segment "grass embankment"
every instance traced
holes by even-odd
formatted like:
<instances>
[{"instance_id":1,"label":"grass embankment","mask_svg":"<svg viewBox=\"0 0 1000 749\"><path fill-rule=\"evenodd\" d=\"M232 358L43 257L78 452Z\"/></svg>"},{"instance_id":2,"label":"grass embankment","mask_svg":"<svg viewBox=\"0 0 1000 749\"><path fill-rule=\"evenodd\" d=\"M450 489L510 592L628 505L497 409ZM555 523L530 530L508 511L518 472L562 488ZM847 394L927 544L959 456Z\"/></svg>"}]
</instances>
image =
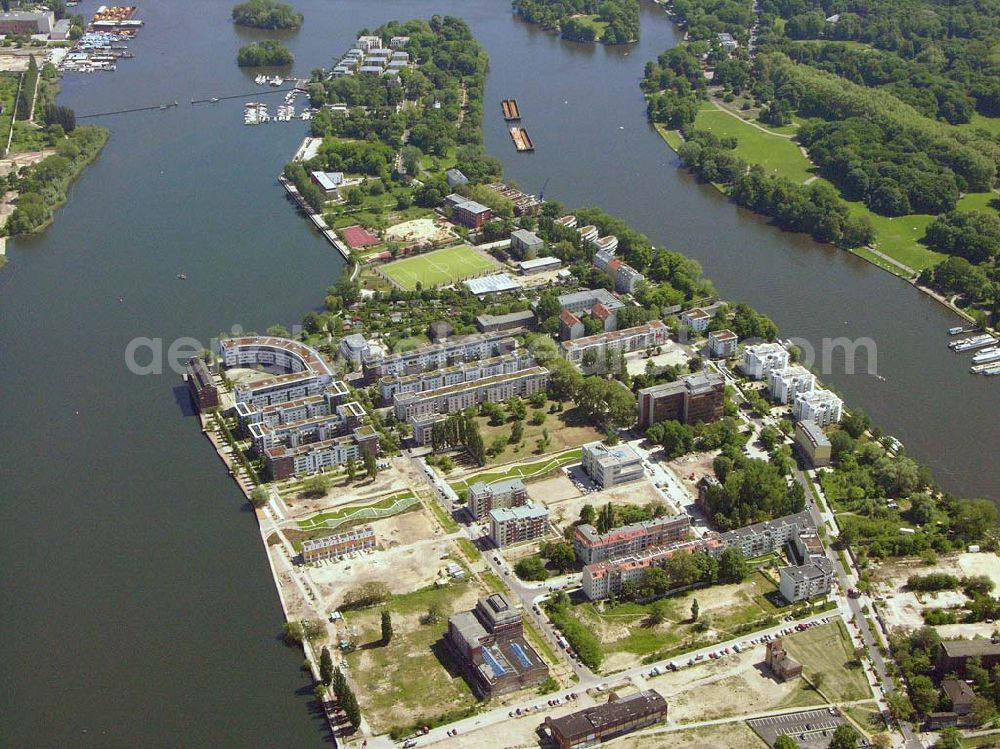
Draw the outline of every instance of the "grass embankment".
<instances>
[{"instance_id":1,"label":"grass embankment","mask_svg":"<svg viewBox=\"0 0 1000 749\"><path fill-rule=\"evenodd\" d=\"M785 177L800 184L809 180L826 181L816 175L816 169L804 154L796 141L771 128L761 129L739 117L721 110L716 104L708 102L703 105L696 118L695 127L712 132L722 137L734 137L738 141L734 153L747 162L759 164L772 174ZM917 272L936 264L946 257L919 243L935 216L924 214L889 217L876 214L859 201L845 201L853 214L867 216L877 232L876 250ZM995 192L965 194L957 203L958 210L986 210L997 196ZM898 276L907 277L911 274L864 248L859 248L855 254ZM676 151L683 141L679 133L657 124L657 130L666 143Z\"/></svg>"},{"instance_id":2,"label":"grass embankment","mask_svg":"<svg viewBox=\"0 0 1000 749\"><path fill-rule=\"evenodd\" d=\"M447 617L461 609L460 601L470 590L470 583L454 583L444 588L428 588L404 595L393 596L384 607L347 614L348 624L358 629L357 649L347 655L352 680L365 717L376 733L390 732L395 736L401 736L422 725L434 726L477 712L478 703L447 652L442 638L447 629ZM380 614L382 608L389 610L393 624L393 636L388 645L381 645ZM432 606L441 609L442 615L435 623L427 622L426 615Z\"/></svg>"},{"instance_id":3,"label":"grass embankment","mask_svg":"<svg viewBox=\"0 0 1000 749\"><path fill-rule=\"evenodd\" d=\"M346 520L358 513L362 513L367 510L389 510L415 496L412 492L403 492L382 499L370 504L345 506L331 511L320 513L304 520L298 521L298 525L301 530L314 530L320 528L328 527L328 521Z\"/></svg>"},{"instance_id":4,"label":"grass embankment","mask_svg":"<svg viewBox=\"0 0 1000 749\"><path fill-rule=\"evenodd\" d=\"M510 478L521 478L525 480L540 479L564 466L569 465L580 460L582 453L581 449L575 448L563 453L545 458L535 462L510 467L504 470L488 471L470 476L450 484L451 488L462 496L472 484L482 481L487 484Z\"/></svg>"}]
</instances>

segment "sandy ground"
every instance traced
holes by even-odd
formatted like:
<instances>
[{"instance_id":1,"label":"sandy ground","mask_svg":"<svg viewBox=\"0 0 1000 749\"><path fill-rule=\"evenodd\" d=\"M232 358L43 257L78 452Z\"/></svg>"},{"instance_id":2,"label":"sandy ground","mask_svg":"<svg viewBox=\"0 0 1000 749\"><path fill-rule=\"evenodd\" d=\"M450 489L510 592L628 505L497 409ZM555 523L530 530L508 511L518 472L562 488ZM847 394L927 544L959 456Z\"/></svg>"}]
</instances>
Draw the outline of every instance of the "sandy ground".
<instances>
[{"instance_id":1,"label":"sandy ground","mask_svg":"<svg viewBox=\"0 0 1000 749\"><path fill-rule=\"evenodd\" d=\"M916 558L880 565L875 575L878 606L890 630L899 627L907 629L919 628L924 625L921 613L924 608L945 608L961 605L966 599L962 593L955 591L944 591L934 595L918 594L904 590L907 577L916 574L926 574L932 571L962 576L984 575L990 577L1000 591L1000 558L991 553L964 553L949 557L942 557L933 565L926 565ZM941 625L936 628L942 637L973 637L977 635L989 637L995 629L995 625L984 623Z\"/></svg>"},{"instance_id":2,"label":"sandy ground","mask_svg":"<svg viewBox=\"0 0 1000 749\"><path fill-rule=\"evenodd\" d=\"M698 496L697 483L703 476L715 476L712 464L719 451L711 451L709 452L697 452L689 454L668 462L667 465L674 473L693 497Z\"/></svg>"},{"instance_id":3,"label":"sandy ground","mask_svg":"<svg viewBox=\"0 0 1000 749\"><path fill-rule=\"evenodd\" d=\"M445 225L440 224L429 218L420 218L400 223L390 227L385 232L385 240L410 243L429 241L437 241L455 236Z\"/></svg>"},{"instance_id":4,"label":"sandy ground","mask_svg":"<svg viewBox=\"0 0 1000 749\"><path fill-rule=\"evenodd\" d=\"M765 711L778 708L802 691L803 684L801 680L778 682L763 665L764 646L756 646L750 650L718 661L709 660L700 665L646 679L648 685L662 694L668 702L671 720L678 723L702 721L739 714ZM820 696L816 695L815 704L823 702Z\"/></svg>"},{"instance_id":5,"label":"sandy ground","mask_svg":"<svg viewBox=\"0 0 1000 749\"><path fill-rule=\"evenodd\" d=\"M413 467L407 458L397 457L392 460L390 468L380 471L374 481L359 477L349 484L343 479L335 480L326 495L322 497L303 497L297 493L287 494L282 491L283 501L286 509L285 516L290 519L303 519L324 511L347 505L371 503L383 497L409 490L415 486L420 486L420 480L413 472Z\"/></svg>"},{"instance_id":6,"label":"sandy ground","mask_svg":"<svg viewBox=\"0 0 1000 749\"><path fill-rule=\"evenodd\" d=\"M441 575L450 561L453 549L446 538L421 511L411 511L372 523L380 548L375 552L339 562L327 561L318 566L305 568L309 577L320 592L327 611L332 611L341 603L346 590L371 582L384 582L394 594L411 592L431 584Z\"/></svg>"},{"instance_id":7,"label":"sandy ground","mask_svg":"<svg viewBox=\"0 0 1000 749\"><path fill-rule=\"evenodd\" d=\"M738 722L677 732L631 737L616 742L611 745L617 749L718 749L722 747L729 749L766 749L767 745L744 722Z\"/></svg>"},{"instance_id":8,"label":"sandy ground","mask_svg":"<svg viewBox=\"0 0 1000 749\"><path fill-rule=\"evenodd\" d=\"M626 364L629 374L635 376L645 372L648 361L652 361L656 367L663 368L667 366L684 365L689 361L690 356L686 350L675 342L669 341L662 346L663 352L649 358L645 357L644 352L636 352L626 357Z\"/></svg>"},{"instance_id":9,"label":"sandy ground","mask_svg":"<svg viewBox=\"0 0 1000 749\"><path fill-rule=\"evenodd\" d=\"M552 486L553 494L534 490L540 484L532 484L530 490L533 497L538 497L548 505L552 522L561 530L578 519L584 505L589 504L597 508L609 502L622 505L645 505L652 502L663 503L662 497L655 487L646 480L638 481L605 491L597 491L586 494L579 491L566 475L559 475L559 484ZM547 499L561 490L560 499ZM576 493L571 497L570 492Z\"/></svg>"}]
</instances>

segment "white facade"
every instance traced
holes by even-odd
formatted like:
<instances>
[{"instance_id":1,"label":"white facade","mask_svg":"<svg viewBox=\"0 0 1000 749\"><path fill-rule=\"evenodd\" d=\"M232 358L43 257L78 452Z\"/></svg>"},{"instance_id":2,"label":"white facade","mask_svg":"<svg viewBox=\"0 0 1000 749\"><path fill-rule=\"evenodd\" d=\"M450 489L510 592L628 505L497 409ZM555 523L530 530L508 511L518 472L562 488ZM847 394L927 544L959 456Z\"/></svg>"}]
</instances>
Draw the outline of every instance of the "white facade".
<instances>
[{"instance_id":1,"label":"white facade","mask_svg":"<svg viewBox=\"0 0 1000 749\"><path fill-rule=\"evenodd\" d=\"M757 380L764 379L772 369L783 369L789 367L789 353L784 347L777 343L763 343L747 346L743 351L742 369L751 378Z\"/></svg>"},{"instance_id":2,"label":"white facade","mask_svg":"<svg viewBox=\"0 0 1000 749\"><path fill-rule=\"evenodd\" d=\"M602 488L606 488L643 478L642 458L630 447L624 444L609 447L601 442L588 443L582 447L582 464L586 473Z\"/></svg>"},{"instance_id":3,"label":"white facade","mask_svg":"<svg viewBox=\"0 0 1000 749\"><path fill-rule=\"evenodd\" d=\"M833 579L833 569L832 564L827 558L816 558L810 563L795 567L784 567L779 569L779 590L783 597L790 603L807 600L815 596L828 594L831 590Z\"/></svg>"},{"instance_id":4,"label":"white facade","mask_svg":"<svg viewBox=\"0 0 1000 749\"><path fill-rule=\"evenodd\" d=\"M842 415L843 401L832 392L825 390L815 390L815 391L796 396L793 407L793 418L798 421L812 420L820 427L825 427L840 421Z\"/></svg>"},{"instance_id":5,"label":"white facade","mask_svg":"<svg viewBox=\"0 0 1000 749\"><path fill-rule=\"evenodd\" d=\"M787 404L795 399L796 395L813 392L815 388L815 376L803 367L796 365L780 369L772 369L769 373L769 392L772 399L782 404Z\"/></svg>"}]
</instances>

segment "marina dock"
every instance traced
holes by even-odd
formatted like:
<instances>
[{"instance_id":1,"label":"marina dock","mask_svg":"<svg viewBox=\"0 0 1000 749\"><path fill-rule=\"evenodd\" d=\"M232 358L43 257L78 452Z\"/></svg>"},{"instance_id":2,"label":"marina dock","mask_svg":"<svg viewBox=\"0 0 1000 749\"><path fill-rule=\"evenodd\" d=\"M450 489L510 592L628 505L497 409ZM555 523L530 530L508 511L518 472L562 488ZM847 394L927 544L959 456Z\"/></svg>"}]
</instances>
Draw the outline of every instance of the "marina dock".
<instances>
[{"instance_id":1,"label":"marina dock","mask_svg":"<svg viewBox=\"0 0 1000 749\"><path fill-rule=\"evenodd\" d=\"M305 200L291 181L282 176L278 180L288 193L305 213L316 228L337 250L347 262L352 258L348 249L340 240L332 229L326 223L321 213L316 212Z\"/></svg>"},{"instance_id":2,"label":"marina dock","mask_svg":"<svg viewBox=\"0 0 1000 749\"><path fill-rule=\"evenodd\" d=\"M516 99L503 99L501 103L503 116L506 121L515 121L520 120L521 117L518 105Z\"/></svg>"},{"instance_id":3,"label":"marina dock","mask_svg":"<svg viewBox=\"0 0 1000 749\"><path fill-rule=\"evenodd\" d=\"M535 150L534 145L525 129L520 127L513 127L509 129L511 137L518 152L530 152Z\"/></svg>"}]
</instances>

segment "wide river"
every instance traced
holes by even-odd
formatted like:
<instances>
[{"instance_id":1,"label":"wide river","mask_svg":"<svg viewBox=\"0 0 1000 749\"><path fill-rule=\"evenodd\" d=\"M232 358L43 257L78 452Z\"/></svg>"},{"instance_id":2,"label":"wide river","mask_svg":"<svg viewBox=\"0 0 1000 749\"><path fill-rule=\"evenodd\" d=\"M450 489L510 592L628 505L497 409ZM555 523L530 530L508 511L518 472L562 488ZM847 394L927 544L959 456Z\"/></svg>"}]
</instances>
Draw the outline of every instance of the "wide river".
<instances>
[{"instance_id":1,"label":"wide river","mask_svg":"<svg viewBox=\"0 0 1000 749\"><path fill-rule=\"evenodd\" d=\"M279 643L281 612L252 516L195 423L177 375L137 376L125 368L125 348L134 337L162 339L164 348L183 335L204 341L236 325L258 331L275 322L292 324L317 305L343 264L287 203L275 178L306 132L306 122L242 126L242 98L192 107L189 99L260 92L235 64L235 51L249 36L229 23L230 0L175 0L141 5L146 25L132 47L137 55L112 73L65 77L61 101L85 115L178 100L178 108L95 118L113 132L102 157L79 180L53 226L36 238L9 243L10 264L0 275L0 487L3 499L0 550L4 579L0 595L0 744L7 746L306 746L330 740L310 704L311 684L298 669L301 655ZM643 41L629 48L609 49L565 43L513 19L507 0L296 0L307 25L287 38L302 77L348 48L358 28L437 12L464 16L492 56L486 94L486 143L523 187L571 205L597 205L624 218L658 243L698 258L725 297L748 301L775 319L785 334L816 342L840 336L875 340L880 376L846 374L836 365L823 378L895 434L955 493L1000 498L1000 473L996 461L1000 384L967 375L968 359L948 352L944 332L958 319L911 287L851 256L769 227L678 171L675 157L647 125L638 84L645 62L680 39L676 30L654 5L643 8ZM515 155L499 114L499 98L516 95L538 151L531 155Z\"/></svg>"}]
</instances>

